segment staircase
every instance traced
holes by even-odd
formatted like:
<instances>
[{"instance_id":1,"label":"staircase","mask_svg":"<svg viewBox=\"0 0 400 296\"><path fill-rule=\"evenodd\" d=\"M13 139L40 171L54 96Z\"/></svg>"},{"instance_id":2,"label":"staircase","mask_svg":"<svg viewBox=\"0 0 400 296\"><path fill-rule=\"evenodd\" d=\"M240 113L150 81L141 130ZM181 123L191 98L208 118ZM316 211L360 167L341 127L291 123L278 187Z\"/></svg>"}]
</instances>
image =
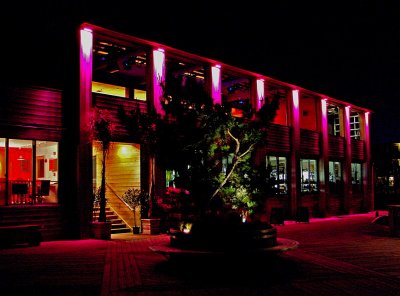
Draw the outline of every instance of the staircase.
<instances>
[{"instance_id":1,"label":"staircase","mask_svg":"<svg viewBox=\"0 0 400 296\"><path fill-rule=\"evenodd\" d=\"M107 206L106 207L106 218L107 220L112 222L112 226L111 231L112 234L119 233L127 233L132 232L132 229L119 217L117 213L113 211L111 207ZM93 219L97 221L99 214L99 207L95 206L93 210Z\"/></svg>"}]
</instances>

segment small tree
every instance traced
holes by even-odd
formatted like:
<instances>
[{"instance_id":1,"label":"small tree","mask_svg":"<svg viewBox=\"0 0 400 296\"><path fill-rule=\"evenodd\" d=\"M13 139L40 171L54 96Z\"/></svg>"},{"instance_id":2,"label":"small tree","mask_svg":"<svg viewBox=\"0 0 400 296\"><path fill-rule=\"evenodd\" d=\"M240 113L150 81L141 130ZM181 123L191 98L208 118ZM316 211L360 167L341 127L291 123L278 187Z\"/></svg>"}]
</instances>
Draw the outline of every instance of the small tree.
<instances>
[{"instance_id":1,"label":"small tree","mask_svg":"<svg viewBox=\"0 0 400 296\"><path fill-rule=\"evenodd\" d=\"M136 210L140 208L140 209L142 213L142 207L146 207L146 205L148 202L148 195L145 191L138 189L134 188L130 188L123 194L122 198L125 203L131 208L133 212L134 226L138 227L136 223Z\"/></svg>"},{"instance_id":2,"label":"small tree","mask_svg":"<svg viewBox=\"0 0 400 296\"><path fill-rule=\"evenodd\" d=\"M91 141L96 140L100 142L102 151L102 164L101 179L101 183L99 191L99 213L98 222L106 222L106 161L109 151L114 131L114 127L111 116L107 110L103 110L98 108L94 108L89 124L89 128L91 133Z\"/></svg>"}]
</instances>

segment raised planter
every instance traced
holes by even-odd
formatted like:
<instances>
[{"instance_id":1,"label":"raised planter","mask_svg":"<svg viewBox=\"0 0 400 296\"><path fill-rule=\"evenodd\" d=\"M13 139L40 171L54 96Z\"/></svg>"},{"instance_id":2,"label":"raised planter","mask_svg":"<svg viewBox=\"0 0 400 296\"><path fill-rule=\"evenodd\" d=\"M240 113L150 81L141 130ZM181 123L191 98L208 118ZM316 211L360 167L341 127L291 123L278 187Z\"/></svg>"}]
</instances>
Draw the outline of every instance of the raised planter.
<instances>
[{"instance_id":1,"label":"raised planter","mask_svg":"<svg viewBox=\"0 0 400 296\"><path fill-rule=\"evenodd\" d=\"M160 232L160 219L158 218L151 218L147 219L141 219L142 229L142 234L159 234Z\"/></svg>"},{"instance_id":2,"label":"raised planter","mask_svg":"<svg viewBox=\"0 0 400 296\"><path fill-rule=\"evenodd\" d=\"M112 223L107 221L108 222L92 222L92 234L95 239L110 240L111 238L111 233Z\"/></svg>"}]
</instances>

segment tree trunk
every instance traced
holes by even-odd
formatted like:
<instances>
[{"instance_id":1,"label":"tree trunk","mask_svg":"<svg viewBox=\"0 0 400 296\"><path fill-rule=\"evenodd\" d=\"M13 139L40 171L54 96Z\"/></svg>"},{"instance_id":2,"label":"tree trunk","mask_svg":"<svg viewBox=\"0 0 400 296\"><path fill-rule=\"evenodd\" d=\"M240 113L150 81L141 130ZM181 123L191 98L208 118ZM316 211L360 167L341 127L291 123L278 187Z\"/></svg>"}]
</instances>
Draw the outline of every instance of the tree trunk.
<instances>
[{"instance_id":1,"label":"tree trunk","mask_svg":"<svg viewBox=\"0 0 400 296\"><path fill-rule=\"evenodd\" d=\"M100 200L99 205L100 206L99 217L98 221L101 222L106 222L106 209L105 211L106 205L106 199L105 195L106 193L106 189L105 185L106 185L105 179L106 163L106 150L105 152L103 148L102 172L101 177Z\"/></svg>"}]
</instances>

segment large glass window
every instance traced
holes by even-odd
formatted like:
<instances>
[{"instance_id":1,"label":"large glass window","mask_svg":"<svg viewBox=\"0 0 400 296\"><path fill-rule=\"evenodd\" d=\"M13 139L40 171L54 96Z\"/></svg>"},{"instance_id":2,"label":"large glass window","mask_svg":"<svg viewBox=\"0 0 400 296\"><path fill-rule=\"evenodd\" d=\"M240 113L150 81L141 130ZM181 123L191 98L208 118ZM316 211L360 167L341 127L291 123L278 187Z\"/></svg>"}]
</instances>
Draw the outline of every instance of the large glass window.
<instances>
[{"instance_id":1,"label":"large glass window","mask_svg":"<svg viewBox=\"0 0 400 296\"><path fill-rule=\"evenodd\" d=\"M58 203L57 193L58 183L58 142L38 141L15 139L1 139L0 144L0 205L51 203Z\"/></svg>"},{"instance_id":2,"label":"large glass window","mask_svg":"<svg viewBox=\"0 0 400 296\"><path fill-rule=\"evenodd\" d=\"M267 181L270 193L277 194L288 194L287 177L287 162L286 157L272 156L266 156Z\"/></svg>"},{"instance_id":3,"label":"large glass window","mask_svg":"<svg viewBox=\"0 0 400 296\"><path fill-rule=\"evenodd\" d=\"M361 163L353 163L352 162L351 167L352 186L353 193L361 192L362 190L362 167Z\"/></svg>"},{"instance_id":4,"label":"large glass window","mask_svg":"<svg viewBox=\"0 0 400 296\"><path fill-rule=\"evenodd\" d=\"M301 159L300 161L301 183L301 192L317 192L318 190L318 177L317 164L317 160L313 159Z\"/></svg>"}]
</instances>

